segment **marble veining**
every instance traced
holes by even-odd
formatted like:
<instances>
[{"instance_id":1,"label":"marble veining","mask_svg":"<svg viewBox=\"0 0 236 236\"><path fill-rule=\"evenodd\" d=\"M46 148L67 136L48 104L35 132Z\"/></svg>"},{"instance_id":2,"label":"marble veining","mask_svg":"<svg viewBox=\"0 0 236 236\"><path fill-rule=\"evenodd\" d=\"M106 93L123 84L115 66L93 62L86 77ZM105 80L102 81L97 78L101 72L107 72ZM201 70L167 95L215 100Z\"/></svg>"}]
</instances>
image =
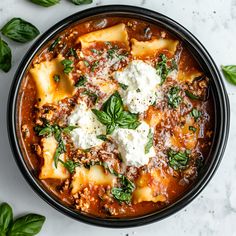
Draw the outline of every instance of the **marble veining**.
<instances>
[{"instance_id":1,"label":"marble veining","mask_svg":"<svg viewBox=\"0 0 236 236\"><path fill-rule=\"evenodd\" d=\"M94 235L99 236L141 236L145 235L152 236L160 235L201 236L236 236L236 157L235 153L236 135L236 87L225 81L225 85L229 96L231 109L231 126L229 140L223 160L215 175L208 185L194 201L176 214L160 222L138 228L122 229L104 229L77 222L59 213L37 196L23 178L14 161L10 149L7 137L6 121L7 97L14 74L25 53L32 43L22 45L8 41L13 53L13 67L9 73L0 72L0 128L1 132L0 143L0 202L7 201L13 206L16 215L29 212L33 212L45 215L47 220L42 231L39 235L54 236ZM218 67L225 64L236 64L236 0L167 0L118 0L94 0L91 5L76 6L65 0L52 8L43 8L35 5L25 0L0 0L0 27L12 17L21 17L35 24L42 33L58 21L78 11L91 7L112 4L126 4L148 8L167 15L183 25L189 30L202 42L214 59Z\"/></svg>"}]
</instances>

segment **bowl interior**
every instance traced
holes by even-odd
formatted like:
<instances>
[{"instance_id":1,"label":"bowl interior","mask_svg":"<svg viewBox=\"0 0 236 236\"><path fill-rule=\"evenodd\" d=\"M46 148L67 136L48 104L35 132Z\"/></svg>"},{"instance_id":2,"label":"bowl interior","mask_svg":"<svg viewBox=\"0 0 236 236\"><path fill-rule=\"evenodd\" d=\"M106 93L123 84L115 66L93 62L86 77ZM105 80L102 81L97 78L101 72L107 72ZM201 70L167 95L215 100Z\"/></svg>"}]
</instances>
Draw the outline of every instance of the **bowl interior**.
<instances>
[{"instance_id":1,"label":"bowl interior","mask_svg":"<svg viewBox=\"0 0 236 236\"><path fill-rule=\"evenodd\" d=\"M112 227L126 227L137 226L159 220L176 212L185 206L197 196L210 179L218 166L224 151L228 135L229 125L229 104L226 92L220 75L215 64L210 56L198 40L189 32L183 27L174 21L167 17L158 13L146 9L128 6L119 6L106 6L89 9L75 14L61 21L51 28L39 38L28 52L21 63L15 77L12 87L9 99L9 104L8 123L10 142L18 165L26 179L36 192L46 201L58 210L76 219L89 223L101 226ZM197 179L188 191L175 202L162 210L143 216L130 219L103 219L81 213L76 212L61 202L44 188L42 184L35 176L26 160L22 145L19 135L18 118L21 93L20 89L24 82L23 78L33 59L45 45L50 40L65 29L75 24L105 16L120 16L141 19L160 26L166 29L180 39L190 51L206 73L210 80L211 91L214 101L215 118L214 133L214 137L209 154L205 161L204 165Z\"/></svg>"}]
</instances>

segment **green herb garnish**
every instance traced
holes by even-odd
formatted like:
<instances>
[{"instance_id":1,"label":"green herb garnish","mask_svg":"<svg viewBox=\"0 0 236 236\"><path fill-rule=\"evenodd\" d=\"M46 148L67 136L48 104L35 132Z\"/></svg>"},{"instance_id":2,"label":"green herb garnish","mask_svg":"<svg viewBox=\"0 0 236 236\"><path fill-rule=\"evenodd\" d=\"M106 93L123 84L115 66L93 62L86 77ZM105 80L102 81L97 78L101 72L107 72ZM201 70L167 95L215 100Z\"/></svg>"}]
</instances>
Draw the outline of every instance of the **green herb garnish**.
<instances>
[{"instance_id":1,"label":"green herb garnish","mask_svg":"<svg viewBox=\"0 0 236 236\"><path fill-rule=\"evenodd\" d=\"M233 84L236 85L236 65L226 65L228 66L223 66L221 67L224 75L227 80Z\"/></svg>"},{"instance_id":2,"label":"green herb garnish","mask_svg":"<svg viewBox=\"0 0 236 236\"><path fill-rule=\"evenodd\" d=\"M59 37L55 39L53 43L49 46L48 50L49 52L54 50L56 46L57 46L61 39L60 37Z\"/></svg>"},{"instance_id":3,"label":"green herb garnish","mask_svg":"<svg viewBox=\"0 0 236 236\"><path fill-rule=\"evenodd\" d=\"M28 214L26 215L13 220L13 213L12 209L10 205L6 203L2 203L0 206L0 235L3 236L33 236L39 233L44 223L46 218L44 216L35 214Z\"/></svg>"},{"instance_id":4,"label":"green herb garnish","mask_svg":"<svg viewBox=\"0 0 236 236\"><path fill-rule=\"evenodd\" d=\"M168 101L168 105L172 108L177 108L181 102L182 101L182 97L180 96L179 95L180 90L179 87L173 87L168 91L167 95Z\"/></svg>"},{"instance_id":5,"label":"green herb garnish","mask_svg":"<svg viewBox=\"0 0 236 236\"><path fill-rule=\"evenodd\" d=\"M134 183L129 180L126 176L122 175L118 175L118 179L121 185L120 187L116 187L112 188L111 192L114 198L119 201L122 202L126 202L127 204L131 202L132 196L133 190L134 192L135 187Z\"/></svg>"},{"instance_id":6,"label":"green herb garnish","mask_svg":"<svg viewBox=\"0 0 236 236\"><path fill-rule=\"evenodd\" d=\"M193 126L189 126L189 130L194 132L195 133L197 129Z\"/></svg>"},{"instance_id":7,"label":"green herb garnish","mask_svg":"<svg viewBox=\"0 0 236 236\"><path fill-rule=\"evenodd\" d=\"M44 126L36 126L35 128L35 132L39 135L37 136L42 136L47 137L53 135L58 143L54 156L54 162L56 169L57 167L60 155L64 153L66 150L66 148L62 138L62 133L67 134L77 127L75 126L68 126L63 128L57 125L53 125L47 124Z\"/></svg>"},{"instance_id":8,"label":"green herb garnish","mask_svg":"<svg viewBox=\"0 0 236 236\"><path fill-rule=\"evenodd\" d=\"M6 24L4 26L1 30L2 34L16 42L24 43L28 42L32 40L40 34L39 30L33 25L30 23L20 18L13 18Z\"/></svg>"},{"instance_id":9,"label":"green herb garnish","mask_svg":"<svg viewBox=\"0 0 236 236\"><path fill-rule=\"evenodd\" d=\"M73 86L78 87L84 86L87 81L87 77L85 75L81 75L79 78L79 79L75 84L75 85Z\"/></svg>"},{"instance_id":10,"label":"green herb garnish","mask_svg":"<svg viewBox=\"0 0 236 236\"><path fill-rule=\"evenodd\" d=\"M11 68L12 55L11 50L6 42L4 41L0 38L0 69L4 71L4 72L8 72Z\"/></svg>"},{"instance_id":11,"label":"green herb garnish","mask_svg":"<svg viewBox=\"0 0 236 236\"><path fill-rule=\"evenodd\" d=\"M60 76L58 75L54 75L54 77L53 77L55 82L57 82L57 84L60 80Z\"/></svg>"},{"instance_id":12,"label":"green herb garnish","mask_svg":"<svg viewBox=\"0 0 236 236\"><path fill-rule=\"evenodd\" d=\"M168 156L169 161L168 164L175 170L180 170L185 168L186 167L189 160L189 153L187 151L183 152L178 152L171 149L170 151L169 149Z\"/></svg>"},{"instance_id":13,"label":"green herb garnish","mask_svg":"<svg viewBox=\"0 0 236 236\"><path fill-rule=\"evenodd\" d=\"M70 56L74 56L72 57L78 58L78 56L76 50L73 48L69 48L69 49L66 55L69 57Z\"/></svg>"},{"instance_id":14,"label":"green herb garnish","mask_svg":"<svg viewBox=\"0 0 236 236\"><path fill-rule=\"evenodd\" d=\"M132 129L136 129L139 125L140 123L138 120L138 115L132 113L128 111L124 111L123 104L122 100L118 92L115 92L103 105L101 110L92 109L92 112L96 115L98 120L103 124L106 125L106 130L107 134L111 134L115 129L116 127Z\"/></svg>"},{"instance_id":15,"label":"green herb garnish","mask_svg":"<svg viewBox=\"0 0 236 236\"><path fill-rule=\"evenodd\" d=\"M65 74L69 74L73 69L73 67L71 66L73 63L74 62L68 59L65 59L61 61L61 62L64 67L64 72Z\"/></svg>"},{"instance_id":16,"label":"green herb garnish","mask_svg":"<svg viewBox=\"0 0 236 236\"><path fill-rule=\"evenodd\" d=\"M106 135L100 134L102 135L97 135L97 138L103 141L107 141L108 140Z\"/></svg>"},{"instance_id":17,"label":"green herb garnish","mask_svg":"<svg viewBox=\"0 0 236 236\"><path fill-rule=\"evenodd\" d=\"M165 54L160 54L160 56L159 56L161 60L157 63L156 68L157 73L161 78L161 83L162 85L165 81L168 75L171 71L172 69L167 65L168 59Z\"/></svg>"},{"instance_id":18,"label":"green herb garnish","mask_svg":"<svg viewBox=\"0 0 236 236\"><path fill-rule=\"evenodd\" d=\"M150 128L149 130L148 137L147 135L148 140L147 144L145 146L145 154L149 153L150 150L153 145L153 134Z\"/></svg>"},{"instance_id":19,"label":"green herb garnish","mask_svg":"<svg viewBox=\"0 0 236 236\"><path fill-rule=\"evenodd\" d=\"M95 104L98 102L99 98L97 94L89 90L87 90L82 93L88 96L92 99L94 105Z\"/></svg>"},{"instance_id":20,"label":"green herb garnish","mask_svg":"<svg viewBox=\"0 0 236 236\"><path fill-rule=\"evenodd\" d=\"M196 121L201 117L202 113L198 110L195 108L190 112L192 113L190 113L193 118L194 116L194 120Z\"/></svg>"},{"instance_id":21,"label":"green herb garnish","mask_svg":"<svg viewBox=\"0 0 236 236\"><path fill-rule=\"evenodd\" d=\"M94 1L92 0L71 0L73 4L74 3L76 5L86 4L90 4Z\"/></svg>"},{"instance_id":22,"label":"green herb garnish","mask_svg":"<svg viewBox=\"0 0 236 236\"><path fill-rule=\"evenodd\" d=\"M49 7L54 5L60 2L60 0L29 0L32 2L38 5L45 7Z\"/></svg>"},{"instance_id":23,"label":"green herb garnish","mask_svg":"<svg viewBox=\"0 0 236 236\"><path fill-rule=\"evenodd\" d=\"M91 70L93 73L97 67L98 69L99 63L99 61L95 61L92 63Z\"/></svg>"},{"instance_id":24,"label":"green herb garnish","mask_svg":"<svg viewBox=\"0 0 236 236\"><path fill-rule=\"evenodd\" d=\"M85 60L83 61L86 67L89 67L91 65L88 63L89 62Z\"/></svg>"},{"instance_id":25,"label":"green herb garnish","mask_svg":"<svg viewBox=\"0 0 236 236\"><path fill-rule=\"evenodd\" d=\"M65 162L60 159L59 158L59 162L61 162L68 171L72 174L75 172L76 167L80 166L80 163L78 162L74 162L73 160L69 160L65 161Z\"/></svg>"},{"instance_id":26,"label":"green herb garnish","mask_svg":"<svg viewBox=\"0 0 236 236\"><path fill-rule=\"evenodd\" d=\"M190 98L194 100L199 100L200 98L187 90L185 90L186 95Z\"/></svg>"},{"instance_id":27,"label":"green herb garnish","mask_svg":"<svg viewBox=\"0 0 236 236\"><path fill-rule=\"evenodd\" d=\"M126 90L128 87L129 86L122 83L118 83L120 87L124 90Z\"/></svg>"}]
</instances>

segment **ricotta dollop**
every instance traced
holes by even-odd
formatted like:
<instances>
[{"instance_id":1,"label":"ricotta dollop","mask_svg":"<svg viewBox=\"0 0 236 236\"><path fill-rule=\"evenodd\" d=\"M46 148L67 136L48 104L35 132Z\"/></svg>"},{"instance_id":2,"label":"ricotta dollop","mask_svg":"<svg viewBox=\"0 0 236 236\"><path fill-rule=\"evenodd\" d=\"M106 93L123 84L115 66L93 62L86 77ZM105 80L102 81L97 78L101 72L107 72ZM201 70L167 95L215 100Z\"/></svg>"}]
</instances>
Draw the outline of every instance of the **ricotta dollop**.
<instances>
[{"instance_id":1,"label":"ricotta dollop","mask_svg":"<svg viewBox=\"0 0 236 236\"><path fill-rule=\"evenodd\" d=\"M145 122L141 122L141 124L135 130L129 129L124 129L120 128L115 130L111 135L115 143L117 144L119 152L121 153L122 158L124 162L127 166L132 166L139 167L148 164L149 160L150 157L154 157L155 155L155 151L153 147L152 146L147 154L145 154L145 147L148 142L148 134L150 129L149 125Z\"/></svg>"},{"instance_id":2,"label":"ricotta dollop","mask_svg":"<svg viewBox=\"0 0 236 236\"><path fill-rule=\"evenodd\" d=\"M122 71L118 71L114 73L114 77L118 82L127 85L127 89L123 90L121 88L120 93L124 103L132 113L141 113L147 110L150 105L154 103L160 96L160 92L158 92L158 88L161 81L160 75L157 75L155 68L148 64L140 60L135 60L130 62L126 68Z\"/></svg>"},{"instance_id":3,"label":"ricotta dollop","mask_svg":"<svg viewBox=\"0 0 236 236\"><path fill-rule=\"evenodd\" d=\"M68 118L68 121L69 125L79 126L71 132L71 137L75 147L83 149L87 149L96 146L101 145L103 141L97 138L97 135L105 134L106 132L106 127L98 121L96 117L91 110L87 106L84 102L83 102L78 105L75 108L71 114Z\"/></svg>"}]
</instances>

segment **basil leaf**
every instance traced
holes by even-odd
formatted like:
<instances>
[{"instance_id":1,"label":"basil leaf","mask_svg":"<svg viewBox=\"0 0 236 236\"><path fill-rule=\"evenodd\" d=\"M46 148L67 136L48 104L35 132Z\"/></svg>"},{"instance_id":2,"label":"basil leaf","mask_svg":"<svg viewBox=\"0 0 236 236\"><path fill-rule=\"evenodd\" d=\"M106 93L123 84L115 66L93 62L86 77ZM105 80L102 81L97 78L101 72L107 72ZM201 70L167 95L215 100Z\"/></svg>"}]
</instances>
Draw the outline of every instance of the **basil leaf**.
<instances>
[{"instance_id":1,"label":"basil leaf","mask_svg":"<svg viewBox=\"0 0 236 236\"><path fill-rule=\"evenodd\" d=\"M107 125L112 123L112 119L111 118L106 112L97 110L96 109L92 109L92 111L96 116L97 118L102 124Z\"/></svg>"},{"instance_id":2,"label":"basil leaf","mask_svg":"<svg viewBox=\"0 0 236 236\"><path fill-rule=\"evenodd\" d=\"M228 81L235 85L236 85L236 65L229 65L225 66L222 66L222 70L225 77Z\"/></svg>"},{"instance_id":3,"label":"basil leaf","mask_svg":"<svg viewBox=\"0 0 236 236\"><path fill-rule=\"evenodd\" d=\"M118 175L118 178L121 185L121 187L117 188L116 187L112 188L111 192L114 198L119 201L123 201L127 203L130 203L132 198L132 194L135 188L135 187L134 183L129 180L126 176L122 175Z\"/></svg>"},{"instance_id":4,"label":"basil leaf","mask_svg":"<svg viewBox=\"0 0 236 236\"><path fill-rule=\"evenodd\" d=\"M90 4L94 1L92 0L72 0L72 4L73 3L76 5L86 4Z\"/></svg>"},{"instance_id":5,"label":"basil leaf","mask_svg":"<svg viewBox=\"0 0 236 236\"><path fill-rule=\"evenodd\" d=\"M49 46L48 50L49 52L55 50L53 49L57 46L61 39L60 37L59 37L55 39L53 43Z\"/></svg>"},{"instance_id":6,"label":"basil leaf","mask_svg":"<svg viewBox=\"0 0 236 236\"><path fill-rule=\"evenodd\" d=\"M130 192L126 192L124 189L120 188L114 188L116 187L112 188L111 192L114 197L118 200L121 201L130 202L132 197L132 194Z\"/></svg>"},{"instance_id":7,"label":"basil leaf","mask_svg":"<svg viewBox=\"0 0 236 236\"><path fill-rule=\"evenodd\" d=\"M96 137L101 140L106 141L108 140L106 136L107 135L100 134L102 135L97 135Z\"/></svg>"},{"instance_id":8,"label":"basil leaf","mask_svg":"<svg viewBox=\"0 0 236 236\"><path fill-rule=\"evenodd\" d=\"M84 86L87 81L87 77L85 75L81 75L79 78L79 79L75 84L74 86L77 87Z\"/></svg>"},{"instance_id":9,"label":"basil leaf","mask_svg":"<svg viewBox=\"0 0 236 236\"><path fill-rule=\"evenodd\" d=\"M120 127L122 128L135 129L140 125L140 122L138 120L138 116L139 115L135 114L125 111L123 111L119 117L116 121L116 122L119 126Z\"/></svg>"},{"instance_id":10,"label":"basil leaf","mask_svg":"<svg viewBox=\"0 0 236 236\"><path fill-rule=\"evenodd\" d=\"M118 83L120 87L124 90L127 90L128 87L129 86L122 83Z\"/></svg>"},{"instance_id":11,"label":"basil leaf","mask_svg":"<svg viewBox=\"0 0 236 236\"><path fill-rule=\"evenodd\" d=\"M54 155L54 164L56 168L57 168L60 155L63 154L66 150L63 140L59 140L61 141L59 142Z\"/></svg>"},{"instance_id":12,"label":"basil leaf","mask_svg":"<svg viewBox=\"0 0 236 236\"><path fill-rule=\"evenodd\" d=\"M31 236L35 235L39 233L45 221L45 217L40 215L34 214L28 214L28 215L18 218L13 224L9 232L8 233L9 236Z\"/></svg>"},{"instance_id":13,"label":"basil leaf","mask_svg":"<svg viewBox=\"0 0 236 236\"><path fill-rule=\"evenodd\" d=\"M32 40L40 34L39 30L33 25L30 23L20 18L12 18L1 30L2 34L16 42L24 43L28 42Z\"/></svg>"},{"instance_id":14,"label":"basil leaf","mask_svg":"<svg viewBox=\"0 0 236 236\"><path fill-rule=\"evenodd\" d=\"M49 7L54 5L60 2L60 0L29 0L32 2L38 5L45 7Z\"/></svg>"},{"instance_id":15,"label":"basil leaf","mask_svg":"<svg viewBox=\"0 0 236 236\"><path fill-rule=\"evenodd\" d=\"M177 108L181 102L182 100L181 96L179 96L180 89L177 87L173 87L168 91L167 95L168 101L168 105L173 108Z\"/></svg>"},{"instance_id":16,"label":"basil leaf","mask_svg":"<svg viewBox=\"0 0 236 236\"><path fill-rule=\"evenodd\" d=\"M67 53L67 56L75 56L73 57L78 58L78 56L76 50L74 48L70 48Z\"/></svg>"},{"instance_id":17,"label":"basil leaf","mask_svg":"<svg viewBox=\"0 0 236 236\"><path fill-rule=\"evenodd\" d=\"M114 94L110 96L110 97L103 105L103 109L108 115L114 119L117 119L120 115L123 110L123 103L121 98L118 92L115 92Z\"/></svg>"},{"instance_id":18,"label":"basil leaf","mask_svg":"<svg viewBox=\"0 0 236 236\"><path fill-rule=\"evenodd\" d=\"M195 133L197 129L193 126L189 126L189 130L194 132Z\"/></svg>"},{"instance_id":19,"label":"basil leaf","mask_svg":"<svg viewBox=\"0 0 236 236\"><path fill-rule=\"evenodd\" d=\"M0 38L0 69L4 71L4 72L8 72L11 68L12 55L11 50L6 42L4 41Z\"/></svg>"},{"instance_id":20,"label":"basil leaf","mask_svg":"<svg viewBox=\"0 0 236 236\"><path fill-rule=\"evenodd\" d=\"M9 228L12 223L13 219L13 215L12 208L6 203L2 203L0 206L0 235L2 236L6 235L7 231L8 233Z\"/></svg>"},{"instance_id":21,"label":"basil leaf","mask_svg":"<svg viewBox=\"0 0 236 236\"><path fill-rule=\"evenodd\" d=\"M182 169L186 167L189 160L189 155L187 151L183 152L177 152L173 150L169 150L168 155L169 162L168 163L174 170L178 170Z\"/></svg>"},{"instance_id":22,"label":"basil leaf","mask_svg":"<svg viewBox=\"0 0 236 236\"><path fill-rule=\"evenodd\" d=\"M57 82L57 84L60 80L60 76L58 75L54 75L54 77L53 77L55 82Z\"/></svg>"},{"instance_id":23,"label":"basil leaf","mask_svg":"<svg viewBox=\"0 0 236 236\"><path fill-rule=\"evenodd\" d=\"M195 108L190 112L190 113L193 118L194 116L194 120L196 121L200 118L202 113Z\"/></svg>"},{"instance_id":24,"label":"basil leaf","mask_svg":"<svg viewBox=\"0 0 236 236\"><path fill-rule=\"evenodd\" d=\"M200 98L187 90L185 90L186 95L190 98L194 100L199 100Z\"/></svg>"},{"instance_id":25,"label":"basil leaf","mask_svg":"<svg viewBox=\"0 0 236 236\"><path fill-rule=\"evenodd\" d=\"M65 59L61 61L61 63L64 67L64 72L65 74L69 74L73 69L73 67L71 66L73 63L74 62L68 59Z\"/></svg>"},{"instance_id":26,"label":"basil leaf","mask_svg":"<svg viewBox=\"0 0 236 236\"><path fill-rule=\"evenodd\" d=\"M96 104L97 103L99 99L97 94L89 90L87 90L84 92L82 93L85 94L91 98L92 98L93 104Z\"/></svg>"},{"instance_id":27,"label":"basil leaf","mask_svg":"<svg viewBox=\"0 0 236 236\"><path fill-rule=\"evenodd\" d=\"M145 148L145 154L149 153L150 150L153 145L153 132L152 134L151 129L149 129L149 132L147 137L148 139L147 145L146 143Z\"/></svg>"},{"instance_id":28,"label":"basil leaf","mask_svg":"<svg viewBox=\"0 0 236 236\"><path fill-rule=\"evenodd\" d=\"M71 174L75 172L75 168L81 165L80 164L79 162L75 162L72 160L68 160L65 162L63 162L60 158L59 160L64 166Z\"/></svg>"},{"instance_id":29,"label":"basil leaf","mask_svg":"<svg viewBox=\"0 0 236 236\"><path fill-rule=\"evenodd\" d=\"M78 127L76 126L69 126L62 129L62 131L63 133L68 134L72 131Z\"/></svg>"},{"instance_id":30,"label":"basil leaf","mask_svg":"<svg viewBox=\"0 0 236 236\"><path fill-rule=\"evenodd\" d=\"M111 134L115 129L116 127L115 123L111 123L113 124L108 124L106 128L106 132L107 134Z\"/></svg>"}]
</instances>

